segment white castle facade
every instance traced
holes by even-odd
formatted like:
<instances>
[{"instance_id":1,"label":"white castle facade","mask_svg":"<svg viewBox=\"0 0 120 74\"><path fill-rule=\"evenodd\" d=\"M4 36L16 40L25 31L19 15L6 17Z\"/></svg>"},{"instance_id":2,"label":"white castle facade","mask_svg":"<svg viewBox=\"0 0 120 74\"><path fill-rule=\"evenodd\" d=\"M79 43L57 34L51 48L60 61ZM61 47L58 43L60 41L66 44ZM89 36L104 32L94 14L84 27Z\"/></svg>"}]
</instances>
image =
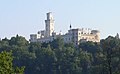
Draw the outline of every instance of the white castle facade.
<instances>
[{"instance_id":1,"label":"white castle facade","mask_svg":"<svg viewBox=\"0 0 120 74\"><path fill-rule=\"evenodd\" d=\"M65 44L66 43L72 43L70 42L74 43L75 47L76 46L81 42L91 41L96 42L100 42L100 32L97 30L86 29L82 28L72 29L70 24L70 28L66 34L62 35L60 34L62 33L56 33L54 30L54 19L51 12L50 12L48 13L47 14L47 20L45 20L45 30L40 31L39 30L37 34L31 34L30 37L30 42L42 42L40 43L47 42L45 43L51 42L55 39L60 36L63 38Z\"/></svg>"}]
</instances>

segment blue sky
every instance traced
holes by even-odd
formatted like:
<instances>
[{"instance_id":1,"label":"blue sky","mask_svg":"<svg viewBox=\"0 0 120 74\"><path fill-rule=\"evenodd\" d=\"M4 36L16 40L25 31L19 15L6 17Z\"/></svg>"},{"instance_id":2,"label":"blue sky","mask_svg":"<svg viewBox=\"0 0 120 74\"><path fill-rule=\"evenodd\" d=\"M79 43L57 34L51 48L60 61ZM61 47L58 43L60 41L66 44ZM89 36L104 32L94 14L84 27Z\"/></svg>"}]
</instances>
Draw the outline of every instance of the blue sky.
<instances>
[{"instance_id":1,"label":"blue sky","mask_svg":"<svg viewBox=\"0 0 120 74\"><path fill-rule=\"evenodd\" d=\"M53 12L53 13L55 20L55 31L58 32L61 30L64 33L66 33L69 28L70 23L71 21L72 27L73 28L89 28L96 29L100 30L101 34L101 38L105 38L110 35L114 36L117 32L118 33L120 34L120 0L0 0L0 38L5 38L5 37L9 38L16 35L17 34L21 35L27 38L28 40L30 34L35 33L39 30L43 30L45 26L44 20L46 19L46 13L49 12Z\"/></svg>"}]
</instances>

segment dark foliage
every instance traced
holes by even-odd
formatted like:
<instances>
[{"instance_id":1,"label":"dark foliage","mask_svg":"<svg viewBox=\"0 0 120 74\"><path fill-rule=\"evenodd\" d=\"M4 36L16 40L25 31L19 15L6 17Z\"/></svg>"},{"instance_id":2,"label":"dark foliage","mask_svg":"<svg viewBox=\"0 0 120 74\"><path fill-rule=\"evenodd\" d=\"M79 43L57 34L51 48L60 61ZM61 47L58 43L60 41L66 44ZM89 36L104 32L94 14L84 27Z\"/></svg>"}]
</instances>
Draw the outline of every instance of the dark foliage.
<instances>
[{"instance_id":1,"label":"dark foliage","mask_svg":"<svg viewBox=\"0 0 120 74\"><path fill-rule=\"evenodd\" d=\"M74 47L73 43L65 44L64 43L62 38L55 39L54 41L47 43L42 43L42 44L38 42L30 43L23 37L18 35L15 37L10 38L12 39L8 39L6 38L1 41L0 42L0 49L1 53L3 50L9 51L12 50L13 52L14 59L13 62L13 66L16 67L16 66L20 67L25 66L25 74L111 74L109 73L116 74L120 74L120 40L114 37L109 36L108 38L101 40L101 42L99 43L90 42L82 43L81 42L77 49Z\"/></svg>"}]
</instances>

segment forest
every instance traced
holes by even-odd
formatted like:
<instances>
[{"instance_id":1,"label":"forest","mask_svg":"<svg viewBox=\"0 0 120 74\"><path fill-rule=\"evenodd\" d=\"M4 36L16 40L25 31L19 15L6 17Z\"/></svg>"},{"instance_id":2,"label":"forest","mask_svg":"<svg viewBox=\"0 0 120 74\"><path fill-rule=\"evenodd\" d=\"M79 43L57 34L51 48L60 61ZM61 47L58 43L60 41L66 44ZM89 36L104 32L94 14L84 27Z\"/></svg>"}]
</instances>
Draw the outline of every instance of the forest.
<instances>
[{"instance_id":1,"label":"forest","mask_svg":"<svg viewBox=\"0 0 120 74\"><path fill-rule=\"evenodd\" d=\"M16 73L25 74L120 74L120 39L115 37L109 36L105 39L101 39L100 43L91 42L87 42L81 43L76 47L72 44L74 43L64 44L64 43L62 38L60 37L51 42L47 43L31 42L31 43L25 39L25 37L17 35L15 37L11 37L10 39L5 38L0 41L0 74L18 74Z\"/></svg>"}]
</instances>

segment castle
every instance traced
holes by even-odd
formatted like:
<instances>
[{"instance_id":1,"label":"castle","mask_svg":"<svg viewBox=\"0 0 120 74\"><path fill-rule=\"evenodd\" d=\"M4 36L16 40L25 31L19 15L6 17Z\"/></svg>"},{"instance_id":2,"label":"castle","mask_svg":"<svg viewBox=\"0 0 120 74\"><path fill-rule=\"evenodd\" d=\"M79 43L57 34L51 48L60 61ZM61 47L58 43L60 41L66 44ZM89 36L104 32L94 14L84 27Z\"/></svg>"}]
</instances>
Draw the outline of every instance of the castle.
<instances>
[{"instance_id":1,"label":"castle","mask_svg":"<svg viewBox=\"0 0 120 74\"><path fill-rule=\"evenodd\" d=\"M73 29L72 29L70 24L70 28L67 33L63 35L60 33L56 33L54 30L54 19L52 15L52 12L48 12L50 13L47 13L47 19L45 21L45 30L39 31L38 30L37 34L30 34L30 42L42 42L40 43L46 42L47 43L52 41L58 37L61 36L63 38L64 42L65 43L69 43L73 42L75 46L79 45L80 42L92 41L95 42L100 42L100 32L97 30L92 30L88 28L88 29L81 28Z\"/></svg>"}]
</instances>

